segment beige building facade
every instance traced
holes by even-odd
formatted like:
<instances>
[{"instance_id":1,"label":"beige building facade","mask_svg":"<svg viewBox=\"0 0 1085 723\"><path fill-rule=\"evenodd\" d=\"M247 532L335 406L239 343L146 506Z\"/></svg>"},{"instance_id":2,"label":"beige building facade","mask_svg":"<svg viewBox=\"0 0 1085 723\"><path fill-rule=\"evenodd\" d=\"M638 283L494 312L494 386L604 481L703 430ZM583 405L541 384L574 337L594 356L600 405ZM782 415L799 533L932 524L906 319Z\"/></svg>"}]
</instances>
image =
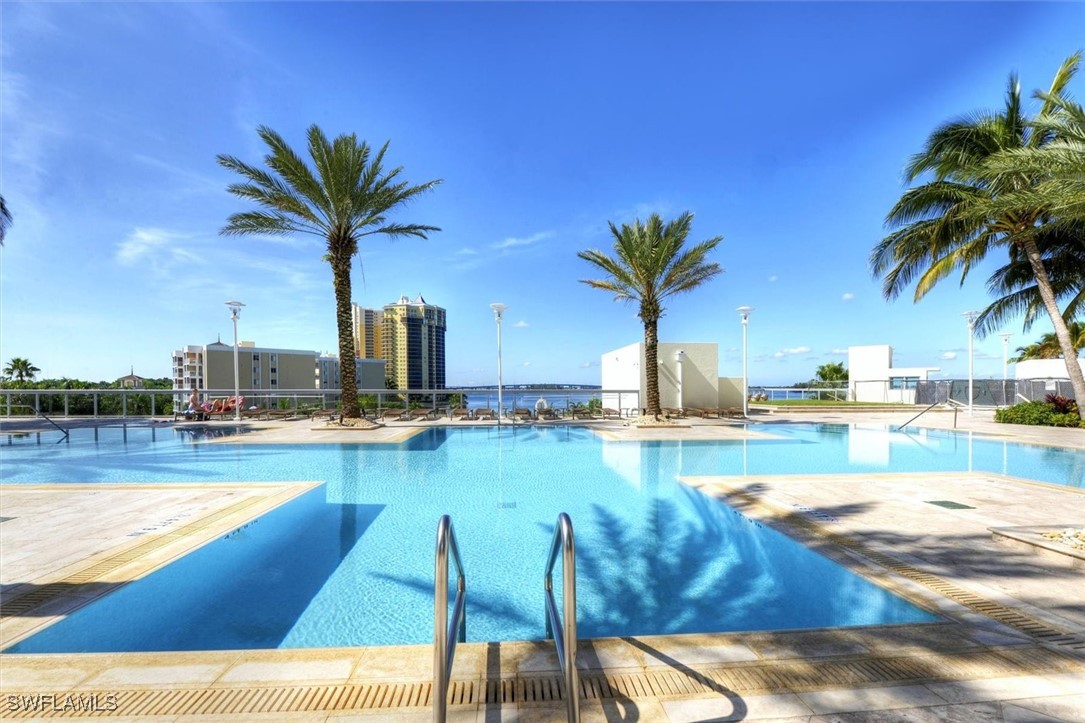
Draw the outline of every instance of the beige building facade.
<instances>
[{"instance_id":1,"label":"beige building facade","mask_svg":"<svg viewBox=\"0 0 1085 723\"><path fill-rule=\"evenodd\" d=\"M356 357L360 359L384 359L382 337L383 339L383 311L361 307L357 304L352 304L352 316L355 352Z\"/></svg>"},{"instance_id":2,"label":"beige building facade","mask_svg":"<svg viewBox=\"0 0 1085 723\"><path fill-rule=\"evenodd\" d=\"M382 309L382 330L381 341L383 357L386 362L386 375L397 389L444 389L446 385L445 337L446 327L446 310L430 304L420 295L412 301L403 295L396 303L387 305Z\"/></svg>"}]
</instances>

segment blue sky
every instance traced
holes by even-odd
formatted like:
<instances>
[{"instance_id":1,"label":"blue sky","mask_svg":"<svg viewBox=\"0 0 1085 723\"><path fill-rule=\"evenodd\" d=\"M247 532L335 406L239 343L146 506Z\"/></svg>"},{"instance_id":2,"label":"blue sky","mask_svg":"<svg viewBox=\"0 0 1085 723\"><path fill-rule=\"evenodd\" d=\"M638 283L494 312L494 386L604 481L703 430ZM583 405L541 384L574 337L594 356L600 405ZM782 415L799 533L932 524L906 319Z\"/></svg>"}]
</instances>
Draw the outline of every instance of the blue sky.
<instances>
[{"instance_id":1,"label":"blue sky","mask_svg":"<svg viewBox=\"0 0 1085 723\"><path fill-rule=\"evenodd\" d=\"M4 3L0 4L0 188L16 218L0 256L0 358L27 357L49 378L115 379L133 369L142 376L168 376L173 349L233 337L226 300L244 301L239 337L265 347L334 351L337 347L330 271L320 242L310 238L229 238L218 235L228 215L246 207L224 190L235 178L214 162L224 152L258 164L264 153L254 128L267 124L303 150L305 129L315 122L331 136L352 131L375 146L391 140L387 159L414 183L443 178L443 184L394 218L443 228L427 240L366 239L354 276L354 302L373 308L418 293L448 310L447 379L452 386L495 382L496 332L490 302L508 303L503 339L505 382L599 383L599 355L643 338L636 310L578 282L595 274L575 252L612 246L606 222L693 211L692 241L723 235L714 257L726 272L693 293L672 298L660 323L660 340L718 342L721 375L741 375L740 304L755 307L749 326L750 379L755 385L805 381L850 345L891 344L896 366L932 366L957 379L967 374L967 328L961 312L988 304L984 280L999 258L976 270L962 288L950 280L916 305L909 296L886 303L868 269L869 250L884 236L883 217L903 189L900 169L938 124L971 111L1000 106L1010 71L1019 72L1025 92L1047 86L1063 58L1085 45L1085 4L1079 3L298 3ZM1002 376L1002 340L996 335L976 342L976 376ZM1023 335L1019 322L1009 326L1011 351L1051 329L1045 321ZM1083 75L1070 88L1082 96Z\"/></svg>"}]
</instances>

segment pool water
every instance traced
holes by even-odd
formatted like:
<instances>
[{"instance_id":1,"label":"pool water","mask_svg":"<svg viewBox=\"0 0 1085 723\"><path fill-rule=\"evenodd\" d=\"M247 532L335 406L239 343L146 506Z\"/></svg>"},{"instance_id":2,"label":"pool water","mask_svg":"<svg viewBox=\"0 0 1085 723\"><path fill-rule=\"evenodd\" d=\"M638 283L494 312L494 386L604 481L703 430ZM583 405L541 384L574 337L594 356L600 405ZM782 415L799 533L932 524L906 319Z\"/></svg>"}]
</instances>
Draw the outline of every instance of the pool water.
<instances>
[{"instance_id":1,"label":"pool water","mask_svg":"<svg viewBox=\"0 0 1085 723\"><path fill-rule=\"evenodd\" d=\"M452 515L467 574L467 634L471 641L538 639L544 636L542 575L557 514L567 511L576 529L579 633L583 637L826 627L930 621L933 617L784 536L679 483L678 475L877 471L900 471L968 469L962 465L996 464L1014 474L1022 456L1029 471L1072 481L1080 465L1063 450L993 446L947 434L902 435L830 425L767 428L782 439L744 442L603 443L588 430L572 427L430 428L403 445L271 445L197 444L163 430L126 430L127 441L111 437L119 430L99 430L97 441L74 434L70 443L54 444L27 438L0 449L0 478L7 482L322 480L325 484L147 577L126 586L13 647L8 652L109 651L406 644L432 642L434 543L440 515Z\"/></svg>"}]
</instances>

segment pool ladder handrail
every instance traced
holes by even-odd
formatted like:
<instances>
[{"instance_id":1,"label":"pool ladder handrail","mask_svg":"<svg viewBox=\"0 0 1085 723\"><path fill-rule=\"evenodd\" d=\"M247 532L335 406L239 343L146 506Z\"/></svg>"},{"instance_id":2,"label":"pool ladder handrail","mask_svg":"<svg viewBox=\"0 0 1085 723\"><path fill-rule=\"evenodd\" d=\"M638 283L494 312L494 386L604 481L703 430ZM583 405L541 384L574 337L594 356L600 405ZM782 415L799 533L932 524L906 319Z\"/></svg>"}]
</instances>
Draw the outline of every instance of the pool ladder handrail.
<instances>
[{"instance_id":1,"label":"pool ladder handrail","mask_svg":"<svg viewBox=\"0 0 1085 723\"><path fill-rule=\"evenodd\" d=\"M466 642L465 598L466 588L464 570L450 515L443 515L440 519L437 532L435 571L434 648L433 721L443 723L446 719L449 682L457 642ZM450 551L457 570L457 591L451 621L448 616L448 560Z\"/></svg>"},{"instance_id":2,"label":"pool ladder handrail","mask_svg":"<svg viewBox=\"0 0 1085 723\"><path fill-rule=\"evenodd\" d=\"M69 431L58 424L52 419L33 406L13 404L8 406L11 409L15 409L19 408L31 410L35 415L37 417L45 420L60 431L63 435L63 439L69 439Z\"/></svg>"},{"instance_id":3,"label":"pool ladder handrail","mask_svg":"<svg viewBox=\"0 0 1085 723\"><path fill-rule=\"evenodd\" d=\"M900 432L907 426L924 414L929 411L936 406L942 403L937 401L927 407L911 418L905 423L898 426L895 431Z\"/></svg>"},{"instance_id":4,"label":"pool ladder handrail","mask_svg":"<svg viewBox=\"0 0 1085 723\"><path fill-rule=\"evenodd\" d=\"M576 667L577 635L575 562L575 540L571 518L564 512L558 516L545 574L546 620L546 637L554 639L565 686L568 720L572 723L579 723L580 718L579 703L579 679ZM560 549L563 568L562 573L563 615L559 618L553 591L552 573Z\"/></svg>"}]
</instances>

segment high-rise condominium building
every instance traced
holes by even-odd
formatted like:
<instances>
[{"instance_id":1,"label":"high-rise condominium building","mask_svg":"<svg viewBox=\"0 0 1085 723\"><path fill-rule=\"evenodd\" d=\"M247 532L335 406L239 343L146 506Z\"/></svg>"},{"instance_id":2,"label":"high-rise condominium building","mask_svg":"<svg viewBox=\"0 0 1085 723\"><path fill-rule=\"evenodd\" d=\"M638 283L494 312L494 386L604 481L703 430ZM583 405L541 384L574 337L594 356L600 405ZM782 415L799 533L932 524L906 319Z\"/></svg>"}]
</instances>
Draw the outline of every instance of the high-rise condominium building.
<instances>
[{"instance_id":1,"label":"high-rise condominium building","mask_svg":"<svg viewBox=\"0 0 1085 723\"><path fill-rule=\"evenodd\" d=\"M383 359L382 328L383 312L379 310L364 308L356 304L352 304L352 312L355 354L358 359Z\"/></svg>"},{"instance_id":2,"label":"high-rise condominium building","mask_svg":"<svg viewBox=\"0 0 1085 723\"><path fill-rule=\"evenodd\" d=\"M445 366L446 309L428 304L420 294L413 302L405 296L383 308L381 341L383 357L386 361L386 374L398 389L444 389L446 383Z\"/></svg>"}]
</instances>

